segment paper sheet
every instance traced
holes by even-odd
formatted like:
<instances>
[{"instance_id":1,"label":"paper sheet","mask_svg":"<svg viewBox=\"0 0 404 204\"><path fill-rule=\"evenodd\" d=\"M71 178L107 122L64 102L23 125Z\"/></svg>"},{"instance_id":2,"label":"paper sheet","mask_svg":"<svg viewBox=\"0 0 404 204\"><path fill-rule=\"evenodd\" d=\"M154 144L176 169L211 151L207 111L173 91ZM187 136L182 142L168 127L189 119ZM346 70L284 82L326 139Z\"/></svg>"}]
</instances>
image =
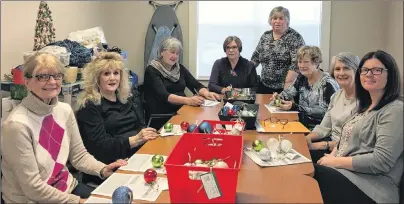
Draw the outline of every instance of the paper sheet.
<instances>
[{"instance_id":1,"label":"paper sheet","mask_svg":"<svg viewBox=\"0 0 404 204\"><path fill-rule=\"evenodd\" d=\"M215 106L221 103L219 102L221 101L214 101L205 99L203 104L200 106L204 107L208 107Z\"/></svg>"},{"instance_id":2,"label":"paper sheet","mask_svg":"<svg viewBox=\"0 0 404 204\"><path fill-rule=\"evenodd\" d=\"M132 157L128 160L128 164L119 168L121 170L133 171L138 172L145 172L147 169L152 168L158 173L161 174L166 174L165 167L163 166L160 168L153 168L151 160L154 155L148 154L135 154L131 156ZM163 156L165 161L167 160L167 156Z\"/></svg>"},{"instance_id":3,"label":"paper sheet","mask_svg":"<svg viewBox=\"0 0 404 204\"><path fill-rule=\"evenodd\" d=\"M168 182L167 178L158 177L154 186L150 185L145 182L142 174L126 174L114 173L90 194L94 194L108 196L112 197L113 192L120 186L127 186L132 190L134 198L132 199L151 201L156 201L158 197L163 190L168 190Z\"/></svg>"},{"instance_id":4,"label":"paper sheet","mask_svg":"<svg viewBox=\"0 0 404 204\"><path fill-rule=\"evenodd\" d=\"M163 126L160 131L160 135L163 137L176 135L181 136L186 132L182 130L180 125L176 124L177 125L173 125L173 130L170 132L166 132Z\"/></svg>"},{"instance_id":5,"label":"paper sheet","mask_svg":"<svg viewBox=\"0 0 404 204\"><path fill-rule=\"evenodd\" d=\"M248 148L244 148L244 154L245 154L252 160L257 164L262 167L267 167L280 166L297 164L302 163L308 163L312 161L293 149L288 153L284 155L281 155L275 152L271 152L271 157L273 158L268 161L264 161L260 159L257 152ZM289 158L294 158L292 159Z\"/></svg>"},{"instance_id":6,"label":"paper sheet","mask_svg":"<svg viewBox=\"0 0 404 204\"><path fill-rule=\"evenodd\" d=\"M267 104L265 104L265 106L268 110L270 113L300 113L297 111L290 111L280 110L278 107Z\"/></svg>"},{"instance_id":7,"label":"paper sheet","mask_svg":"<svg viewBox=\"0 0 404 204\"><path fill-rule=\"evenodd\" d=\"M102 198L91 196L83 203L91 204L100 203L112 204L112 200L110 199Z\"/></svg>"}]
</instances>

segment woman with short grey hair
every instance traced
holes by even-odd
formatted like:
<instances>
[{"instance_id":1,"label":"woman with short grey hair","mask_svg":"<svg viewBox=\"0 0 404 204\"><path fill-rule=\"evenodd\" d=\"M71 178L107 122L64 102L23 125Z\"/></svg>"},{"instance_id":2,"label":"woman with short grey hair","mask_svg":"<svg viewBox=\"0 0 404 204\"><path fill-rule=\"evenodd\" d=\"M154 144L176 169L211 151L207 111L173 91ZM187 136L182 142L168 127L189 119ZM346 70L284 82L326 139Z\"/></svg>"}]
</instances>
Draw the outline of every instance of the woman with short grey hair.
<instances>
[{"instance_id":1,"label":"woman with short grey hair","mask_svg":"<svg viewBox=\"0 0 404 204\"><path fill-rule=\"evenodd\" d=\"M261 80L258 86L258 93L269 94L276 92L280 93L283 89L288 87L297 78L297 60L296 58L298 49L305 44L303 37L295 30L289 27L290 21L290 14L287 8L279 6L272 9L269 16L269 23L272 28L272 30L264 32L260 39L255 51L252 55L251 60L257 67L260 63L262 65Z\"/></svg>"},{"instance_id":2,"label":"woman with short grey hair","mask_svg":"<svg viewBox=\"0 0 404 204\"><path fill-rule=\"evenodd\" d=\"M257 75L256 70L252 62L239 55L242 50L242 43L240 39L236 36L228 36L225 40L223 44L223 50L226 54L226 57L216 60L213 66L210 77L208 86L209 90L221 94L225 94L226 91L230 91L232 87L233 88L255 88L257 84Z\"/></svg>"},{"instance_id":3,"label":"woman with short grey hair","mask_svg":"<svg viewBox=\"0 0 404 204\"><path fill-rule=\"evenodd\" d=\"M209 92L207 88L194 78L187 68L178 63L179 54L182 50L182 44L177 38L169 37L162 42L159 48L156 59L152 60L150 65L145 70L144 82L146 106L146 113L147 117L151 114L161 114L176 113L182 105L198 106L204 103L204 99L216 100L220 99L219 95L213 92ZM189 90L196 95L188 97L185 94L185 88L191 89Z\"/></svg>"},{"instance_id":4,"label":"woman with short grey hair","mask_svg":"<svg viewBox=\"0 0 404 204\"><path fill-rule=\"evenodd\" d=\"M306 136L312 159L315 164L324 154L329 154L339 140L340 138L342 126L347 119L352 115L357 106L357 102L355 98L355 73L358 68L360 60L359 57L347 52L342 52L332 58L331 68L330 73L332 77L336 79L341 89L339 90L332 96L328 109L319 125L315 126L312 132Z\"/></svg>"}]
</instances>

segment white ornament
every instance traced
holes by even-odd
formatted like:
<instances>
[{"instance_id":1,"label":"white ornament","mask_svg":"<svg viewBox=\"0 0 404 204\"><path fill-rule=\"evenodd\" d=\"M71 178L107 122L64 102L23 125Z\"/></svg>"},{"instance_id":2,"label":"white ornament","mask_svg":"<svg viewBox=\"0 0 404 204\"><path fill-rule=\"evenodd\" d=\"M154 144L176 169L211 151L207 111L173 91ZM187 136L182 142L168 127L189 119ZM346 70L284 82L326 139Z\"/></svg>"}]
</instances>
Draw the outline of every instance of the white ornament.
<instances>
[{"instance_id":1,"label":"white ornament","mask_svg":"<svg viewBox=\"0 0 404 204\"><path fill-rule=\"evenodd\" d=\"M227 162L226 164L224 161L220 161L216 162L216 164L212 167L217 168L228 168Z\"/></svg>"},{"instance_id":2,"label":"white ornament","mask_svg":"<svg viewBox=\"0 0 404 204\"><path fill-rule=\"evenodd\" d=\"M282 152L287 153L292 149L292 144L289 140L285 139L283 140L282 140L280 144L280 148Z\"/></svg>"},{"instance_id":3,"label":"white ornament","mask_svg":"<svg viewBox=\"0 0 404 204\"><path fill-rule=\"evenodd\" d=\"M273 152L277 151L277 150L279 147L279 141L275 138L270 138L269 140L268 138L267 145L268 149Z\"/></svg>"},{"instance_id":4,"label":"white ornament","mask_svg":"<svg viewBox=\"0 0 404 204\"><path fill-rule=\"evenodd\" d=\"M267 161L271 159L271 153L269 149L267 148L262 148L258 154L260 159L264 161Z\"/></svg>"}]
</instances>

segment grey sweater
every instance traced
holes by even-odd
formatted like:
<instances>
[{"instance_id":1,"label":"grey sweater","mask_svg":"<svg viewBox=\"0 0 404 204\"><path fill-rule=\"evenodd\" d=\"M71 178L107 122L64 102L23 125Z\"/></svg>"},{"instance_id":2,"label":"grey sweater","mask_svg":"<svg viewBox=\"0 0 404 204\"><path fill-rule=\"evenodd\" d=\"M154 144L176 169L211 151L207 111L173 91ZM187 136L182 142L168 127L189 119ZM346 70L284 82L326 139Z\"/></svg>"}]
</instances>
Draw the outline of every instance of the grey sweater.
<instances>
[{"instance_id":1,"label":"grey sweater","mask_svg":"<svg viewBox=\"0 0 404 204\"><path fill-rule=\"evenodd\" d=\"M397 100L388 104L379 110L375 111L371 111L355 124L352 130L351 136L348 141L348 145L345 149L342 156L348 157L352 157L352 163L354 171L343 169L336 169L345 176L368 196L378 203L399 203L399 190L400 180L403 173L403 103ZM355 114L347 121L352 119Z\"/></svg>"},{"instance_id":2,"label":"grey sweater","mask_svg":"<svg viewBox=\"0 0 404 204\"><path fill-rule=\"evenodd\" d=\"M330 136L333 141L338 141L340 137L341 133L342 126L349 117L356 111L357 103L356 99L347 99L345 96L345 92L343 88L335 92L331 99L328 109L324 117L319 125L316 125L313 131L319 135L320 139Z\"/></svg>"}]
</instances>

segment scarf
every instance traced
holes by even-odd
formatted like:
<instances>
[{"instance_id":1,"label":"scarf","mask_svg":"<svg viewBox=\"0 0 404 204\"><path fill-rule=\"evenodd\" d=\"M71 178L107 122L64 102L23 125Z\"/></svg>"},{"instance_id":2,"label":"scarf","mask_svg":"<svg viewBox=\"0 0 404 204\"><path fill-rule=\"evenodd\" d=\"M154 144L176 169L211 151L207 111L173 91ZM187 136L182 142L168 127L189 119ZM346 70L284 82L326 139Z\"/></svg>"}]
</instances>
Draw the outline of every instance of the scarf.
<instances>
[{"instance_id":1,"label":"scarf","mask_svg":"<svg viewBox=\"0 0 404 204\"><path fill-rule=\"evenodd\" d=\"M173 82L177 82L179 80L180 76L180 67L178 61L173 67L169 68L163 64L160 60L153 59L151 62L151 66L158 70L163 76Z\"/></svg>"}]
</instances>

